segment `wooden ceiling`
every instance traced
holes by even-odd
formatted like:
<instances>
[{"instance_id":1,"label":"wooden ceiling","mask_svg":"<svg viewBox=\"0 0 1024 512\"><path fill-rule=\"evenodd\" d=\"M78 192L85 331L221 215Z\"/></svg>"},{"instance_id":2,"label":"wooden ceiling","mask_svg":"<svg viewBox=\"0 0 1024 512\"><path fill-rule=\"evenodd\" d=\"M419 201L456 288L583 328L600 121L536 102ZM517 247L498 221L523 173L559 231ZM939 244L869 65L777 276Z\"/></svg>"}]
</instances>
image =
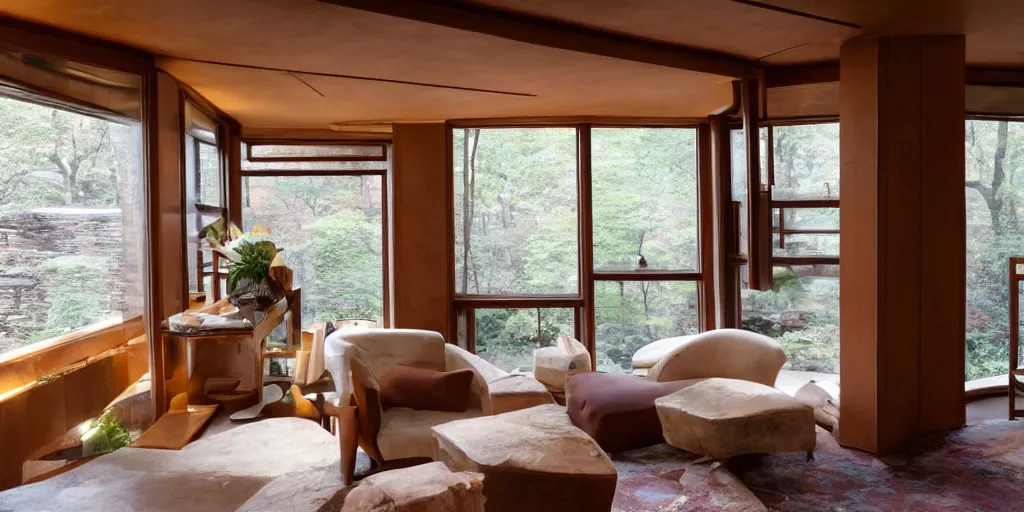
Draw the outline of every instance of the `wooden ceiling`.
<instances>
[{"instance_id":1,"label":"wooden ceiling","mask_svg":"<svg viewBox=\"0 0 1024 512\"><path fill-rule=\"evenodd\" d=\"M423 2L415 0L146 0L0 0L0 13L136 47L157 54L159 66L186 83L251 130L265 127L322 130L333 124L364 124L470 118L571 116L702 117L731 102L728 67L681 65L634 58L616 48L590 51L585 37L570 45L548 44L542 30L477 30L475 17L459 24L422 14L438 5L479 10L529 23L556 23L641 43L661 44L664 53L700 50L733 66L790 65L836 60L841 42L865 33L967 33L969 63L993 66L1024 66L1024 43L1015 34L1024 19L1024 2L1003 0L665 0L473 0Z\"/></svg>"}]
</instances>

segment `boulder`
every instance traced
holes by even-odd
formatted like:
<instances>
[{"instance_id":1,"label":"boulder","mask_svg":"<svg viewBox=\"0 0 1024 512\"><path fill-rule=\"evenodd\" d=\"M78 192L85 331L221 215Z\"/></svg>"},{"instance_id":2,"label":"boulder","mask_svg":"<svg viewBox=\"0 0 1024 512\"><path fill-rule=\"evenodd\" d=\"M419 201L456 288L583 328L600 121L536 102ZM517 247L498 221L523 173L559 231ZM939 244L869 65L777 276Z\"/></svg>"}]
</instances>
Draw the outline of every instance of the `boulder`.
<instances>
[{"instance_id":1,"label":"boulder","mask_svg":"<svg viewBox=\"0 0 1024 512\"><path fill-rule=\"evenodd\" d=\"M478 472L485 476L484 492L488 512L517 511L524 510L562 512L569 510L606 511L611 509L618 475L610 459L590 437L572 424L563 407L549 404L497 415L451 422L433 427L438 452L434 459L445 462L452 470Z\"/></svg>"},{"instance_id":2,"label":"boulder","mask_svg":"<svg viewBox=\"0 0 1024 512\"><path fill-rule=\"evenodd\" d=\"M671 446L716 459L721 459L743 454L803 451L813 451L815 444L815 423L812 409L777 389L757 383L735 379L711 378L655 400L665 439Z\"/></svg>"},{"instance_id":3,"label":"boulder","mask_svg":"<svg viewBox=\"0 0 1024 512\"><path fill-rule=\"evenodd\" d=\"M365 478L346 496L342 512L484 512L483 474L468 472L451 472L441 461L427 464L379 473Z\"/></svg>"}]
</instances>

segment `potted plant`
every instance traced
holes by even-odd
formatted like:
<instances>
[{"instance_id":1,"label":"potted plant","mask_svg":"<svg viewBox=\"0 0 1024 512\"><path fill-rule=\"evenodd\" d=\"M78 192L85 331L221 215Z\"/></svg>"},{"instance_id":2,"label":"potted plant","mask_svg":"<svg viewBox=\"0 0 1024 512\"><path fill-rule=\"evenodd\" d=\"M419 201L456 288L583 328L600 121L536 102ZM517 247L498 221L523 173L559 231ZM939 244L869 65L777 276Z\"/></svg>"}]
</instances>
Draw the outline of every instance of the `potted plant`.
<instances>
[{"instance_id":1,"label":"potted plant","mask_svg":"<svg viewBox=\"0 0 1024 512\"><path fill-rule=\"evenodd\" d=\"M261 226L256 226L248 233L244 233L236 226L220 218L200 231L200 236L206 239L211 248L228 260L227 291L229 295L229 301L243 311L265 311L284 296L284 288L271 277L270 267L281 250L272 241L260 239L270 234L270 230ZM247 317L251 315L242 314Z\"/></svg>"}]
</instances>

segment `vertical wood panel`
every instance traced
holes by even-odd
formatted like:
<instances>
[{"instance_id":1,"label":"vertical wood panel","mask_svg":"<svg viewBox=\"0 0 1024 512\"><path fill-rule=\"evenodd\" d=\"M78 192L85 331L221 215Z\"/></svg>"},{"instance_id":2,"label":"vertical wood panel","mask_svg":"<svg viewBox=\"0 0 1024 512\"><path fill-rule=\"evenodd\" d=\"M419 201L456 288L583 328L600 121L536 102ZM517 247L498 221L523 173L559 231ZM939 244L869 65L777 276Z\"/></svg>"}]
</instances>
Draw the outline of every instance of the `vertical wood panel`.
<instances>
[{"instance_id":1,"label":"vertical wood panel","mask_svg":"<svg viewBox=\"0 0 1024 512\"><path fill-rule=\"evenodd\" d=\"M878 207L878 146L877 113L878 94L877 39L864 39L845 44L841 48L840 116L841 160L840 263L842 277L840 281L840 316L841 320L840 367L842 394L840 417L844 418L839 439L845 445L871 451L877 446L876 369L877 353L876 327L878 320L875 312L885 307L884 298L876 294L877 268L875 257L878 241L876 235Z\"/></svg>"},{"instance_id":2,"label":"vertical wood panel","mask_svg":"<svg viewBox=\"0 0 1024 512\"><path fill-rule=\"evenodd\" d=\"M594 268L593 255L592 165L591 125L585 124L577 128L578 140L577 144L578 160L577 168L578 178L578 204L579 246L579 283L581 296L584 300L583 315L583 342L591 356L591 367L596 369L596 318L595 295L593 275Z\"/></svg>"},{"instance_id":3,"label":"vertical wood panel","mask_svg":"<svg viewBox=\"0 0 1024 512\"><path fill-rule=\"evenodd\" d=\"M716 223L714 227L714 278L717 293L711 297L718 302L716 309L716 325L720 328L738 328L740 315L738 270L730 260L730 256L738 252L736 244L736 219L733 208L731 172L731 133L726 116L711 116L710 127L712 143L712 180L714 200L713 210ZM705 245L703 249L711 249Z\"/></svg>"},{"instance_id":4,"label":"vertical wood panel","mask_svg":"<svg viewBox=\"0 0 1024 512\"><path fill-rule=\"evenodd\" d=\"M759 110L759 95L760 87L757 79L745 79L741 83L743 116L743 127L746 140L747 177L748 263L749 287L754 290L770 290L772 285L771 252L771 240L770 225L764 226L764 208L771 208L763 203L762 184L760 166L760 147L758 114Z\"/></svg>"},{"instance_id":5,"label":"vertical wood panel","mask_svg":"<svg viewBox=\"0 0 1024 512\"><path fill-rule=\"evenodd\" d=\"M149 252L151 303L147 309L151 315L149 330L150 339L156 340L161 320L184 309L188 295L183 295L182 276L185 275L183 217L180 135L180 96L176 81L166 73L158 72L153 75L153 84L148 92L150 101L146 103L152 107L147 113L148 140L150 203L150 241ZM162 396L164 357L159 343L150 343L150 367L153 374L153 397ZM154 402L155 410L162 410Z\"/></svg>"},{"instance_id":6,"label":"vertical wood panel","mask_svg":"<svg viewBox=\"0 0 1024 512\"><path fill-rule=\"evenodd\" d=\"M394 124L393 164L389 181L392 191L391 216L392 297L392 323L394 327L425 329L440 332L448 342L454 342L452 295L455 283L450 283L452 273L448 266L452 232L449 192L451 170L448 166L449 138L445 124L441 123L419 124Z\"/></svg>"},{"instance_id":7,"label":"vertical wood panel","mask_svg":"<svg viewBox=\"0 0 1024 512\"><path fill-rule=\"evenodd\" d=\"M965 198L963 193L964 159L964 40L962 36L888 36L845 43L841 51L841 257L841 370L843 386L841 443L884 454L922 433L959 427L964 421Z\"/></svg>"},{"instance_id":8,"label":"vertical wood panel","mask_svg":"<svg viewBox=\"0 0 1024 512\"><path fill-rule=\"evenodd\" d=\"M714 269L715 265L714 234L715 219L713 215L713 180L712 163L713 157L711 124L700 124L697 130L698 188L698 215L699 221L698 244L701 278L698 289L698 306L700 310L700 331L715 330L717 323L717 304L715 298L716 282Z\"/></svg>"},{"instance_id":9,"label":"vertical wood panel","mask_svg":"<svg viewBox=\"0 0 1024 512\"><path fill-rule=\"evenodd\" d=\"M963 37L954 36L927 39L922 57L923 75L931 78L922 92L922 170L922 267L922 315L920 388L922 392L920 407L921 427L927 431L955 428L966 424L966 414L962 383L965 375L966 302L949 299L966 297L966 206L964 196L965 156L965 88L959 85L966 81L964 66L950 66L949 62L965 62Z\"/></svg>"}]
</instances>

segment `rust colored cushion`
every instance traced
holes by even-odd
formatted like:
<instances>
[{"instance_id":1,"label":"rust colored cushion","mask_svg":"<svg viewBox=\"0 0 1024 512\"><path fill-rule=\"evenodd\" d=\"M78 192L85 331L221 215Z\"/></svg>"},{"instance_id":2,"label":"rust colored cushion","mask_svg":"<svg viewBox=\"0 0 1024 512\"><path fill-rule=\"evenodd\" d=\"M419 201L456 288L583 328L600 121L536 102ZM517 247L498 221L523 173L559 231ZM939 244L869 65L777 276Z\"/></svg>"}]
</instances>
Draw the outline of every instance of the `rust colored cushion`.
<instances>
[{"instance_id":1,"label":"rust colored cushion","mask_svg":"<svg viewBox=\"0 0 1024 512\"><path fill-rule=\"evenodd\" d=\"M567 383L566 390L569 397L567 412L573 423L588 434L608 453L613 453L645 447L665 442L660 421L654 401L700 381L701 379L666 382L654 382L632 375L593 372L575 375Z\"/></svg>"},{"instance_id":2,"label":"rust colored cushion","mask_svg":"<svg viewBox=\"0 0 1024 512\"><path fill-rule=\"evenodd\" d=\"M459 412L464 412L470 407L471 385L474 375L473 370L465 369L447 372L414 367L396 365L387 370L379 380L381 402L386 407L403 407L420 410Z\"/></svg>"}]
</instances>

